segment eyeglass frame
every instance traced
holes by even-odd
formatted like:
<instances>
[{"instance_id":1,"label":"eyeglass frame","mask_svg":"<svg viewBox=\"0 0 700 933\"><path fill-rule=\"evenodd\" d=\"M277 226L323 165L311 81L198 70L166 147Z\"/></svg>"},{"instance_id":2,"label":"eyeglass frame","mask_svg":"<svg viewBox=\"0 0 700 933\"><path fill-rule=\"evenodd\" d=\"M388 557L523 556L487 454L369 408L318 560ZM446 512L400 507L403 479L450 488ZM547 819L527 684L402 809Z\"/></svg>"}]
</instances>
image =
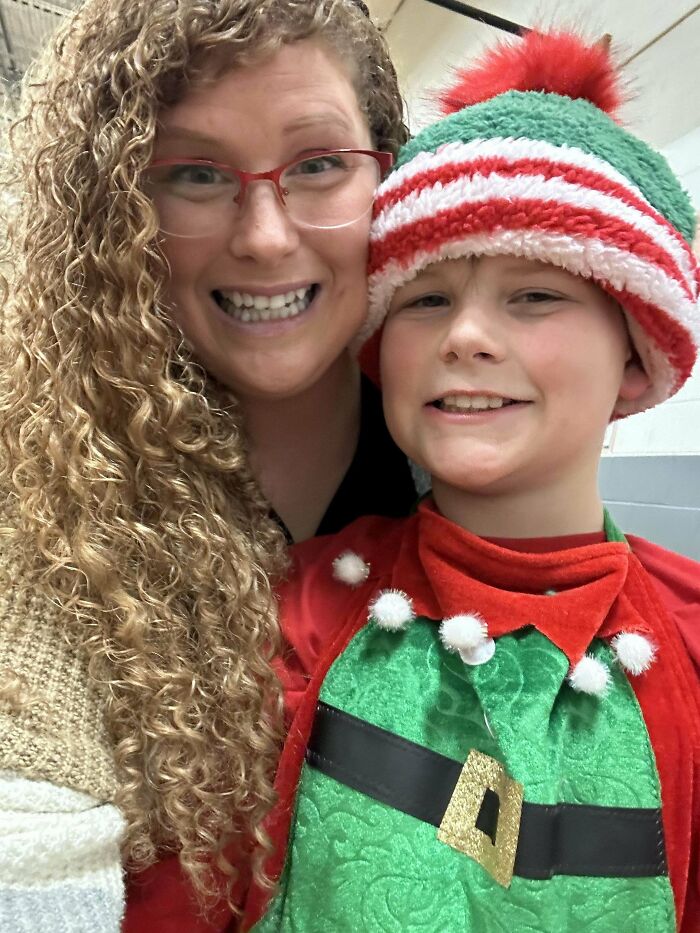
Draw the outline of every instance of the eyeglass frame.
<instances>
[{"instance_id":1,"label":"eyeglass frame","mask_svg":"<svg viewBox=\"0 0 700 933\"><path fill-rule=\"evenodd\" d=\"M244 200L249 183L256 181L270 181L275 189L280 202L286 208L285 195L289 194L289 190L281 187L280 180L284 172L293 165L322 156L341 154L354 154L372 156L380 167L380 180L394 163L394 157L390 152L362 149L344 148L342 149L327 149L315 150L287 162L271 170L264 172L247 172L236 168L226 163L203 159L174 158L170 159L159 159L151 161L146 169L178 165L191 165L204 166L226 171L233 174L238 180L240 189L232 202L240 207Z\"/></svg>"}]
</instances>

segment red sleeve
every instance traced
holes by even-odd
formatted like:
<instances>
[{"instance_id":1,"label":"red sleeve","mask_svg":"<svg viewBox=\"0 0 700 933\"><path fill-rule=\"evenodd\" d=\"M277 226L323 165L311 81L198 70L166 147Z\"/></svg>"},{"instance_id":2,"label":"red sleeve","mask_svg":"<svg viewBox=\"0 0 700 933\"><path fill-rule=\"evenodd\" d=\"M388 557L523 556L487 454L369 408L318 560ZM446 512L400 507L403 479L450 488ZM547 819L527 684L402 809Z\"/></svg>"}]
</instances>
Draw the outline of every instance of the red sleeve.
<instances>
[{"instance_id":1,"label":"red sleeve","mask_svg":"<svg viewBox=\"0 0 700 933\"><path fill-rule=\"evenodd\" d=\"M675 623L698 673L700 676L700 564L691 559L667 550L644 539L631 535L626 535L634 553L653 580L656 590L669 614Z\"/></svg>"},{"instance_id":2,"label":"red sleeve","mask_svg":"<svg viewBox=\"0 0 700 933\"><path fill-rule=\"evenodd\" d=\"M281 604L281 623L286 649L277 663L277 671L283 685L288 723L293 718L313 672L329 646L349 619L355 617L359 606L366 605L368 587L391 566L397 542L402 532L402 521L378 517L365 517L353 523L338 534L315 538L294 547L291 552L292 565L288 579L279 589ZM371 568L367 586L345 586L333 578L333 561L345 551L351 551L363 559Z\"/></svg>"},{"instance_id":3,"label":"red sleeve","mask_svg":"<svg viewBox=\"0 0 700 933\"><path fill-rule=\"evenodd\" d=\"M237 929L237 922L231 911L223 902L209 907L205 918L195 898L193 890L182 869L176 855L162 860L139 874L130 877L127 884L127 908L121 929L122 933L201 933L234 933ZM248 877L242 878L239 886L241 901L249 883Z\"/></svg>"}]
</instances>

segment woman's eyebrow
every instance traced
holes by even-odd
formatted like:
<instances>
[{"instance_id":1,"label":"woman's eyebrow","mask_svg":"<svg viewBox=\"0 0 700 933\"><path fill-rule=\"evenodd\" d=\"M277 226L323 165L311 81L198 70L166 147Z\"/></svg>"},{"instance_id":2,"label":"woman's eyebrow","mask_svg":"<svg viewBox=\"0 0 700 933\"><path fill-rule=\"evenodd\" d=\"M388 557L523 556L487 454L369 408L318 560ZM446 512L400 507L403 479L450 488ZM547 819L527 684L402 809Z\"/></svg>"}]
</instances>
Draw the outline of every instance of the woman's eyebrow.
<instances>
[{"instance_id":1,"label":"woman's eyebrow","mask_svg":"<svg viewBox=\"0 0 700 933\"><path fill-rule=\"evenodd\" d=\"M159 141L173 141L180 140L188 142L194 142L223 145L224 141L220 138L196 131L188 128L175 125L166 126L161 127L158 134Z\"/></svg>"},{"instance_id":2,"label":"woman's eyebrow","mask_svg":"<svg viewBox=\"0 0 700 933\"><path fill-rule=\"evenodd\" d=\"M287 135L308 128L325 128L340 129L346 132L352 132L355 128L349 120L343 115L335 111L330 111L303 115L290 121L282 126L282 132Z\"/></svg>"},{"instance_id":3,"label":"woman's eyebrow","mask_svg":"<svg viewBox=\"0 0 700 933\"><path fill-rule=\"evenodd\" d=\"M284 135L291 135L305 129L323 128L340 130L349 134L355 129L350 122L340 114L333 112L304 115L282 126L281 130ZM174 142L179 141L212 145L226 146L226 141L219 137L174 124L166 125L160 127L158 135L159 142Z\"/></svg>"},{"instance_id":4,"label":"woman's eyebrow","mask_svg":"<svg viewBox=\"0 0 700 933\"><path fill-rule=\"evenodd\" d=\"M282 125L281 130L286 133L309 127L321 126L326 127L330 125L350 131L354 128L351 122L342 114L335 111L323 111L309 114L305 114ZM203 141L218 141L217 137L193 129L189 127L166 123L159 126L161 136L175 137Z\"/></svg>"}]
</instances>

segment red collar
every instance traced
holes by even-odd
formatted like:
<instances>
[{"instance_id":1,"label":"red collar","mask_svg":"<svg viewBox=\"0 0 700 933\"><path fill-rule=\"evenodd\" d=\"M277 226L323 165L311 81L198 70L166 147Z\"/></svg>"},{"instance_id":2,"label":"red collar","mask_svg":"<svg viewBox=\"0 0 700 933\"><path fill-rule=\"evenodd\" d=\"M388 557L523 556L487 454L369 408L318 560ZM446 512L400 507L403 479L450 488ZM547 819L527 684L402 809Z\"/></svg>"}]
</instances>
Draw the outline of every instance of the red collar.
<instances>
[{"instance_id":1,"label":"red collar","mask_svg":"<svg viewBox=\"0 0 700 933\"><path fill-rule=\"evenodd\" d=\"M412 599L417 613L436 619L477 611L485 618L490 637L498 637L528 626L535 627L565 653L573 666L582 657L595 637L610 637L622 630L647 631L647 625L623 593L631 552L624 542L604 542L542 553L514 551L474 535L440 515L429 502L424 502L407 530L392 575L392 586L405 591Z\"/></svg>"}]
</instances>

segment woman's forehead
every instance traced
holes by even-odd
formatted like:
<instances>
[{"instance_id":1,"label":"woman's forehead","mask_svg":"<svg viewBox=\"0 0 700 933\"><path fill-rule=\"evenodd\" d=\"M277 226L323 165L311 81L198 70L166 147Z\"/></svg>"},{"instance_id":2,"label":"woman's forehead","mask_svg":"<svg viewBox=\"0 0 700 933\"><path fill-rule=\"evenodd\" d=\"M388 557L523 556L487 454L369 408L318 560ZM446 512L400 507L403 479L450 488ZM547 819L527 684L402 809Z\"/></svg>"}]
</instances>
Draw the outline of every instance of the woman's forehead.
<instances>
[{"instance_id":1,"label":"woman's forehead","mask_svg":"<svg viewBox=\"0 0 700 933\"><path fill-rule=\"evenodd\" d=\"M271 148L332 148L365 147L372 142L367 119L361 110L354 87L342 68L320 47L301 42L284 48L264 61L230 70L215 80L191 89L179 102L161 112L158 121L158 145L178 148L219 145L232 150L229 157L245 158L250 148L256 149L251 158L258 159L257 150Z\"/></svg>"},{"instance_id":2,"label":"woman's forehead","mask_svg":"<svg viewBox=\"0 0 700 933\"><path fill-rule=\"evenodd\" d=\"M359 104L351 76L345 66L326 45L311 38L284 45L272 54L251 62L213 70L201 81L189 89L181 99L165 110L164 117L183 110L205 106L231 109L244 108L250 97L257 103L259 99L266 99L266 109L281 109L289 104L290 99L298 98L300 104L307 100L310 107L319 102L340 110L359 111Z\"/></svg>"}]
</instances>

